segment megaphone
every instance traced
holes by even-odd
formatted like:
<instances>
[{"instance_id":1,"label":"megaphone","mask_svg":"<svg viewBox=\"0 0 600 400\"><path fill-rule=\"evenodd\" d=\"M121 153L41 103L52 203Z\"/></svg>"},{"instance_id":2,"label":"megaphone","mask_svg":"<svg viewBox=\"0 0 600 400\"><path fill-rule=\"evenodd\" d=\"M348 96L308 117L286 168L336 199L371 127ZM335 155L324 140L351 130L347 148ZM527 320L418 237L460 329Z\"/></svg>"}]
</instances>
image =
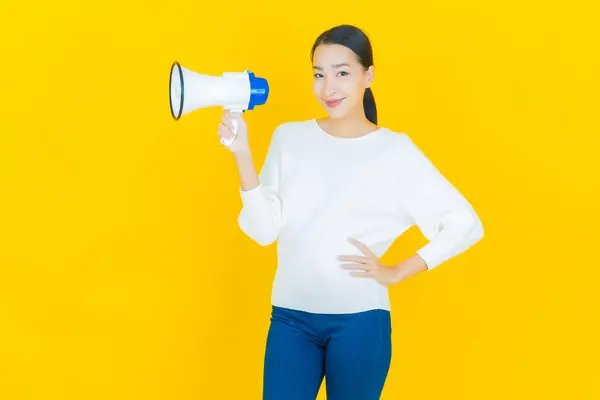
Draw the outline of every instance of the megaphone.
<instances>
[{"instance_id":1,"label":"megaphone","mask_svg":"<svg viewBox=\"0 0 600 400\"><path fill-rule=\"evenodd\" d=\"M169 93L171 116L178 121L182 116L198 109L215 106L221 106L225 110L229 110L233 112L242 112L248 110L253 110L255 106L265 104L269 94L269 87L266 79L257 77L251 71L247 70L240 72L224 72L221 77L202 74L189 70L181 66L176 60L171 67L169 83ZM237 133L237 124L234 119L234 137L228 140L222 139L220 143L229 147L233 142Z\"/></svg>"}]
</instances>

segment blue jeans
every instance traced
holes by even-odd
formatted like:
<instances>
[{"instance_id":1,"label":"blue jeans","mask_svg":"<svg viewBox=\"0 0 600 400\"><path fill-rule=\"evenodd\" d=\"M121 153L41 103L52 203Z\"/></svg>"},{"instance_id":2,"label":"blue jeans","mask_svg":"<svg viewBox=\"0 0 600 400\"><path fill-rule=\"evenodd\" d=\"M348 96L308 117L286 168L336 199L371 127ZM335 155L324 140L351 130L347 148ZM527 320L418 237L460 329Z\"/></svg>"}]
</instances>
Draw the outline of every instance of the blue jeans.
<instances>
[{"instance_id":1,"label":"blue jeans","mask_svg":"<svg viewBox=\"0 0 600 400\"><path fill-rule=\"evenodd\" d=\"M326 384L327 400L376 400L380 399L391 361L391 320L389 311L380 309L348 314L317 314L273 306L270 326L267 337L264 363L263 400L315 400L324 377Z\"/></svg>"}]
</instances>

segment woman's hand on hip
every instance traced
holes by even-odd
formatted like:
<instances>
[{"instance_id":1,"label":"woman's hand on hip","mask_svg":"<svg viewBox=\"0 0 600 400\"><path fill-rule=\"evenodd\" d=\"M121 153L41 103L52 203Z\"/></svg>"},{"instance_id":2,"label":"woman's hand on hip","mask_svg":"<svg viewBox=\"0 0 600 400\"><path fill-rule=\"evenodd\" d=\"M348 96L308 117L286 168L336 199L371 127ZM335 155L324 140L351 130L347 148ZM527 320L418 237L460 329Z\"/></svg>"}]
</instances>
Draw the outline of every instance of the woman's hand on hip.
<instances>
[{"instance_id":1,"label":"woman's hand on hip","mask_svg":"<svg viewBox=\"0 0 600 400\"><path fill-rule=\"evenodd\" d=\"M400 271L394 267L386 265L364 244L353 238L349 238L349 241L359 249L365 256L347 255L338 256L338 260L355 262L352 264L341 264L342 269L351 270L350 275L356 277L362 277L375 279L379 283L385 286L389 286L398 282L401 280Z\"/></svg>"}]
</instances>

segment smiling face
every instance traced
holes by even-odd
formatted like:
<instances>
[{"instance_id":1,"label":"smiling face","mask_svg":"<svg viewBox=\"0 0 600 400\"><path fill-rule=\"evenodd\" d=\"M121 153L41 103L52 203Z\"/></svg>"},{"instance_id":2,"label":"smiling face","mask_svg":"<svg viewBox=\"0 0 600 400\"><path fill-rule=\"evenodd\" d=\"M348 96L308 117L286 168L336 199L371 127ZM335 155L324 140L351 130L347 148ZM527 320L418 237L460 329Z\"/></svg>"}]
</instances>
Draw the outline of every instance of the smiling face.
<instances>
[{"instance_id":1,"label":"smiling face","mask_svg":"<svg viewBox=\"0 0 600 400\"><path fill-rule=\"evenodd\" d=\"M331 118L340 118L360 116L364 116L363 98L366 88L371 86L373 79L373 65L366 69L360 63L356 55L347 47L335 44L321 44L315 50L313 58L314 77L313 90L316 97Z\"/></svg>"}]
</instances>

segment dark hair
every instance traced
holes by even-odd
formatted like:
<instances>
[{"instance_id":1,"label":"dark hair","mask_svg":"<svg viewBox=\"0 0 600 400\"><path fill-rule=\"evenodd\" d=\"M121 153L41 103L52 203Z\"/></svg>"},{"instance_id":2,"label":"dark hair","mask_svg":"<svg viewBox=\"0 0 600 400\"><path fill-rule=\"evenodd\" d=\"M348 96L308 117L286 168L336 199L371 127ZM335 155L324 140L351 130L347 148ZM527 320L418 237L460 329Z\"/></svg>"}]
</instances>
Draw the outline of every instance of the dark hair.
<instances>
[{"instance_id":1,"label":"dark hair","mask_svg":"<svg viewBox=\"0 0 600 400\"><path fill-rule=\"evenodd\" d=\"M366 34L360 29L351 25L338 25L320 34L313 45L311 52L311 62L316 48L321 44L338 44L346 47L353 51L357 56L361 64L365 69L373 65L373 53L370 41ZM373 93L371 88L366 88L364 96L363 103L366 117L372 123L377 124L377 109Z\"/></svg>"}]
</instances>

